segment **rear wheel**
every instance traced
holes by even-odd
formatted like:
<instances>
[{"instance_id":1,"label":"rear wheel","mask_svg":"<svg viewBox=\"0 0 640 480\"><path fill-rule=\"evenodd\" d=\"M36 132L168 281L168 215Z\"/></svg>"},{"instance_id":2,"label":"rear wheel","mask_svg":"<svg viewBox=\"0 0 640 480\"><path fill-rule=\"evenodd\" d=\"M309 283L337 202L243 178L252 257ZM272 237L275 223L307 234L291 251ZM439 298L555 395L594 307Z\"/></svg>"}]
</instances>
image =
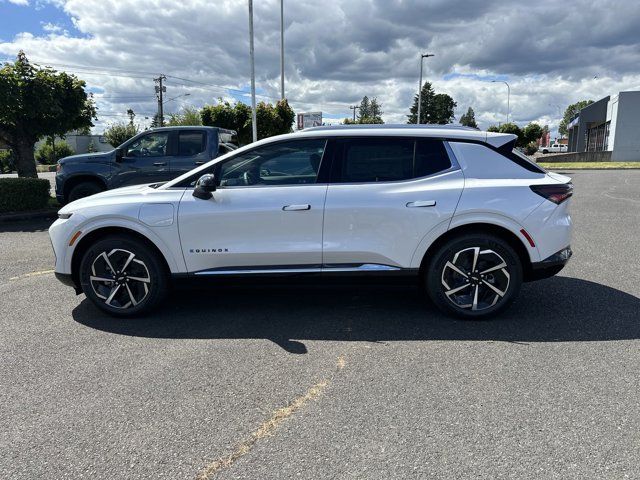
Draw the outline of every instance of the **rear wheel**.
<instances>
[{"instance_id":1,"label":"rear wheel","mask_svg":"<svg viewBox=\"0 0 640 480\"><path fill-rule=\"evenodd\" d=\"M487 234L475 234L451 239L436 252L426 272L426 286L428 294L439 309L448 314L471 319L484 318L496 315L508 307L517 296L522 283L523 273L521 262L517 254L507 242L498 237Z\"/></svg>"},{"instance_id":2,"label":"rear wheel","mask_svg":"<svg viewBox=\"0 0 640 480\"><path fill-rule=\"evenodd\" d=\"M93 244L84 254L80 266L80 279L82 288L86 296L100 309L112 315L123 317L136 315L150 310L159 304L164 297L168 287L168 275L163 260L146 244L134 238L123 236L110 236Z\"/></svg>"},{"instance_id":3,"label":"rear wheel","mask_svg":"<svg viewBox=\"0 0 640 480\"><path fill-rule=\"evenodd\" d=\"M68 198L68 202L72 202L79 199L96 194L104 190L102 186L96 182L92 181L85 181L73 187L69 193Z\"/></svg>"}]
</instances>

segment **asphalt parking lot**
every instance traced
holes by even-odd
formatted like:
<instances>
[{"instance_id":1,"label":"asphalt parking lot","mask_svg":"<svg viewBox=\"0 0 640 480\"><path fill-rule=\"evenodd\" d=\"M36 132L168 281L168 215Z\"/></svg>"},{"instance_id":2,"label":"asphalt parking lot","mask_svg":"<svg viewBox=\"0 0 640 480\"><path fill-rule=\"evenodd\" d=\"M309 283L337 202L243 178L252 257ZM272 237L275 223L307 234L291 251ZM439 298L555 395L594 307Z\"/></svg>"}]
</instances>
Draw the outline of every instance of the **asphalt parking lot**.
<instances>
[{"instance_id":1,"label":"asphalt parking lot","mask_svg":"<svg viewBox=\"0 0 640 480\"><path fill-rule=\"evenodd\" d=\"M376 478L640 478L640 426L640 170L571 172L576 188L572 209L575 225L574 258L558 277L525 285L516 305L497 320L478 322L453 321L439 314L415 287L403 285L330 286L286 285L219 286L210 291L176 292L156 315L138 320L118 320L105 316L52 277L53 257L44 221L0 227L0 478L23 479L46 478L241 478Z\"/></svg>"}]
</instances>

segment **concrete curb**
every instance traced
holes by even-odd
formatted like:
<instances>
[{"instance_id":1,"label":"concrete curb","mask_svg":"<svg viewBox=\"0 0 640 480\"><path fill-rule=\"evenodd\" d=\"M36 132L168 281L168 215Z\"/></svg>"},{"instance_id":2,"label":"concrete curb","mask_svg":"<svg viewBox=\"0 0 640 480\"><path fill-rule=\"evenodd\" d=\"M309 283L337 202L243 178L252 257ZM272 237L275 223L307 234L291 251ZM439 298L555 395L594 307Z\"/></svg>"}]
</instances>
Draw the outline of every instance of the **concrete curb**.
<instances>
[{"instance_id":1,"label":"concrete curb","mask_svg":"<svg viewBox=\"0 0 640 480\"><path fill-rule=\"evenodd\" d=\"M60 209L45 209L33 211L20 212L14 213L0 214L0 224L7 223L30 220L47 219L52 219L57 217L57 211Z\"/></svg>"}]
</instances>

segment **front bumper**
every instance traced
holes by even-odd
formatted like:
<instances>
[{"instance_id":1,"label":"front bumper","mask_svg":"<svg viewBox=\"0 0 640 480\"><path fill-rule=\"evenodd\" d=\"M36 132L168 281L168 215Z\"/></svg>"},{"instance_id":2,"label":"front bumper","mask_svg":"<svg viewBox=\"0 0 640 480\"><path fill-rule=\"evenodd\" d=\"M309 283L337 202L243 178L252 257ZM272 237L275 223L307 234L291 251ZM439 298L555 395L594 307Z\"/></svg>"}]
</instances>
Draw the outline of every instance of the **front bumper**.
<instances>
[{"instance_id":1,"label":"front bumper","mask_svg":"<svg viewBox=\"0 0 640 480\"><path fill-rule=\"evenodd\" d=\"M70 287L73 287L77 295L78 294L82 293L81 287L77 284L72 274L67 274L56 272L54 272L56 278L63 284Z\"/></svg>"}]
</instances>

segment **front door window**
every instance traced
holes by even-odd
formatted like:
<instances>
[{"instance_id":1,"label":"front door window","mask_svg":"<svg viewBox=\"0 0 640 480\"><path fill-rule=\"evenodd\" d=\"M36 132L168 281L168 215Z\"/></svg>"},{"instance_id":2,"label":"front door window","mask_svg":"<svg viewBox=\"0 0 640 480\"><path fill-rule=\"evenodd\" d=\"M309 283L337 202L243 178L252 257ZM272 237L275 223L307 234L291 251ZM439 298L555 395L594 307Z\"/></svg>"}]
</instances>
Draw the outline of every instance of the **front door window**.
<instances>
[{"instance_id":1,"label":"front door window","mask_svg":"<svg viewBox=\"0 0 640 480\"><path fill-rule=\"evenodd\" d=\"M155 132L143 136L131 143L127 148L127 157L162 157L166 156L169 133L167 132Z\"/></svg>"}]
</instances>

